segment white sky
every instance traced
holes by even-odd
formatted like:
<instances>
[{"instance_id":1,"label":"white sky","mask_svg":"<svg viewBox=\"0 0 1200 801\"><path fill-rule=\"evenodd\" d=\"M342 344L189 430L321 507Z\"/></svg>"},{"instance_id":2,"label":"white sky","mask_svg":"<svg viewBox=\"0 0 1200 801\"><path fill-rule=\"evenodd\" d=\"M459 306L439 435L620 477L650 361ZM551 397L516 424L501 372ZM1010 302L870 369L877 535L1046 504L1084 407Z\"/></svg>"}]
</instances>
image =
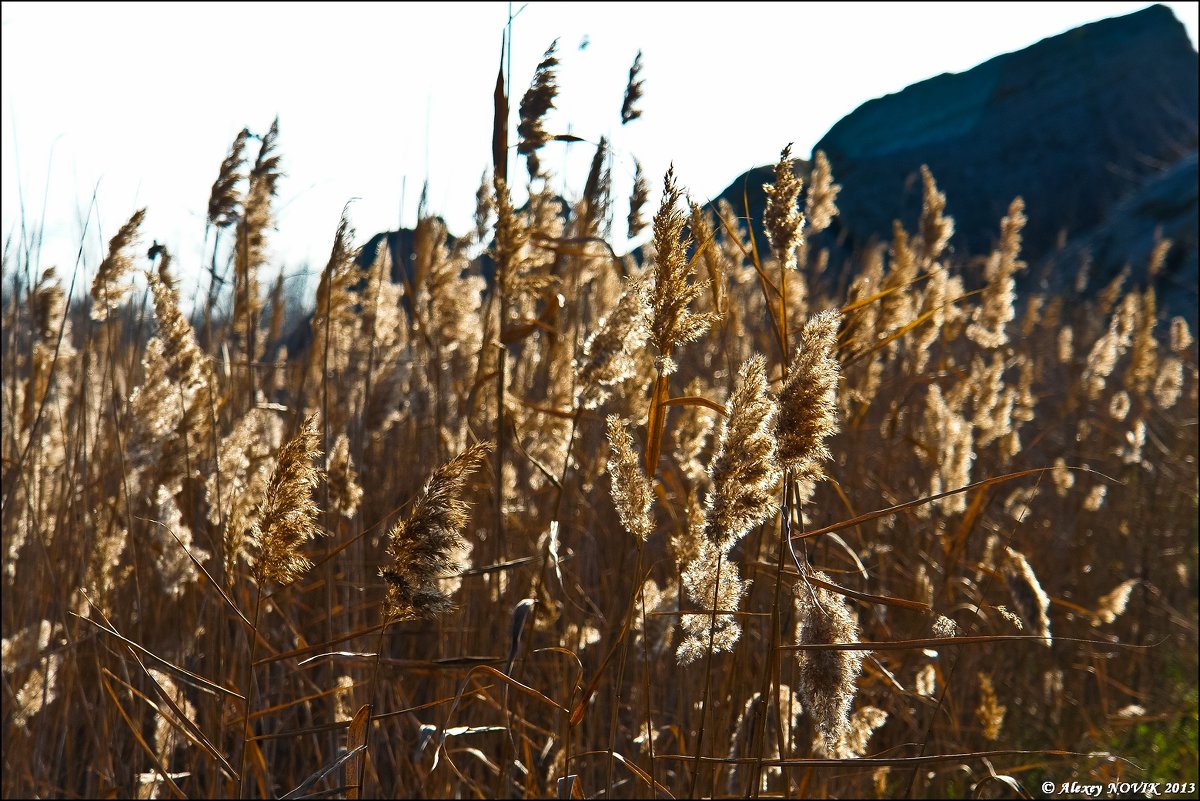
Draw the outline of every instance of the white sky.
<instances>
[{"instance_id":1,"label":"white sky","mask_svg":"<svg viewBox=\"0 0 1200 801\"><path fill-rule=\"evenodd\" d=\"M492 94L508 3L93 4L5 2L2 7L2 236L19 239L23 207L27 227L44 220L45 239L38 264L72 272L93 190L97 200L79 280L89 282L104 244L137 207L149 207L143 235L169 246L185 274L203 264L204 217L212 182L234 136L244 126L261 135L278 114L284 171L271 249L288 273L323 267L343 205L356 197L350 216L361 241L377 231L413 224L421 183L429 177L431 210L445 216L453 233L469 230L480 175L490 163ZM1090 21L1137 11L1146 2L700 4L528 3L513 22L512 116L547 45L559 37L559 96L546 127L595 142L604 134L614 143L615 234L621 238L634 154L640 159L656 193L669 162L697 200L716 195L746 168L775 161L787 142L804 158L827 129L862 103L942 72L956 72ZM551 143L541 159L573 193L581 189L594 146ZM629 66L639 48L643 50L643 117L622 128L619 114ZM1196 43L1199 3L1168 3ZM525 162L512 160L510 174L523 180Z\"/></svg>"}]
</instances>

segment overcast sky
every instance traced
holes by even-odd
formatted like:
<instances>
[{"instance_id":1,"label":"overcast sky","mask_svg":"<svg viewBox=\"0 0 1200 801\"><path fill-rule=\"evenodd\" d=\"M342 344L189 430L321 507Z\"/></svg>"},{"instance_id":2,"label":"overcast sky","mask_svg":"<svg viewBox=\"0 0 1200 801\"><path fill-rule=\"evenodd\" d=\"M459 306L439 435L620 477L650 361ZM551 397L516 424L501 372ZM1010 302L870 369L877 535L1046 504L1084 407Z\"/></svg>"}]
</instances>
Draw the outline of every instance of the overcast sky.
<instances>
[{"instance_id":1,"label":"overcast sky","mask_svg":"<svg viewBox=\"0 0 1200 801\"><path fill-rule=\"evenodd\" d=\"M2 8L3 234L19 240L22 210L27 227L44 221L45 239L39 263L70 274L95 192L80 281L90 281L101 246L137 207L149 207L143 235L170 246L185 273L203 263L204 217L211 184L234 136L244 126L261 135L278 114L283 164L272 267L321 269L343 207L350 198L359 243L377 231L413 224L420 186L428 178L430 209L446 218L453 232L469 229L480 175L490 164L492 93L509 3L80 4L4 2ZM657 189L669 162L697 200L712 197L751 166L773 162L787 142L803 157L834 123L864 102L943 72L956 72L1090 21L1137 11L1147 3L971 3L639 4L530 2L513 4L512 103L514 112L547 45L559 38L559 96L546 127L596 143L603 134L613 142L616 212L622 220L636 155ZM580 191L594 147L549 144L542 161L572 193ZM619 113L628 72L637 50L643 51L643 117L622 127ZM1196 43L1198 3L1168 3ZM524 178L524 163L513 161L512 175Z\"/></svg>"}]
</instances>

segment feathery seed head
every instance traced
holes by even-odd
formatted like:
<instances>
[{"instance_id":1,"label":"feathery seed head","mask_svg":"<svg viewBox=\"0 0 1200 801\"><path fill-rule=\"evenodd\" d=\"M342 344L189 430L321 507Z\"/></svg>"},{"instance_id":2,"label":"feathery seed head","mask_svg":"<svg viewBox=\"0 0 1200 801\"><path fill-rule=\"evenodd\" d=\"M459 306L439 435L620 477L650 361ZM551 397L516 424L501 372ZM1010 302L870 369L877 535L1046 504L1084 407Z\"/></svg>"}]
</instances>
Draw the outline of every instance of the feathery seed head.
<instances>
[{"instance_id":1,"label":"feathery seed head","mask_svg":"<svg viewBox=\"0 0 1200 801\"><path fill-rule=\"evenodd\" d=\"M644 82L639 77L642 67L642 53L639 49L630 69L621 112L622 126L641 116L642 112L636 106L637 102L642 98Z\"/></svg>"},{"instance_id":2,"label":"feathery seed head","mask_svg":"<svg viewBox=\"0 0 1200 801\"><path fill-rule=\"evenodd\" d=\"M696 340L708 329L715 316L710 313L693 313L688 307L703 291L704 283L695 281L686 253L693 241L684 235L685 218L678 207L683 194L676 185L673 165L665 175L663 195L659 210L654 219L654 282L651 293L651 310L650 340L658 350L661 370L665 375L674 372L675 368L671 355L676 345Z\"/></svg>"},{"instance_id":3,"label":"feathery seed head","mask_svg":"<svg viewBox=\"0 0 1200 801\"><path fill-rule=\"evenodd\" d=\"M814 162L810 177L810 183L806 199L804 217L808 230L813 234L819 233L827 228L838 213L838 209L834 202L841 190L841 185L834 183L831 168L824 151L817 150L814 156Z\"/></svg>"},{"instance_id":4,"label":"feathery seed head","mask_svg":"<svg viewBox=\"0 0 1200 801\"><path fill-rule=\"evenodd\" d=\"M646 223L642 215L642 211L648 199L649 186L642 170L640 162L635 159L635 169L634 180L629 205L629 212L627 218L627 238L632 238L638 235L645 227Z\"/></svg>"},{"instance_id":5,"label":"feathery seed head","mask_svg":"<svg viewBox=\"0 0 1200 801\"><path fill-rule=\"evenodd\" d=\"M527 165L531 179L539 176L540 168L537 152L549 140L549 136L543 127L543 121L546 114L554 105L554 100L558 92L555 68L560 64L556 56L557 38L545 52L543 59L536 68L534 77L520 104L518 133L520 137L518 145L518 153L527 157Z\"/></svg>"},{"instance_id":6,"label":"feathery seed head","mask_svg":"<svg viewBox=\"0 0 1200 801\"><path fill-rule=\"evenodd\" d=\"M1170 323L1170 350L1177 355L1182 355L1191 345L1194 341L1187 320L1181 316L1174 316Z\"/></svg>"},{"instance_id":7,"label":"feathery seed head","mask_svg":"<svg viewBox=\"0 0 1200 801\"><path fill-rule=\"evenodd\" d=\"M586 409L595 409L609 397L610 388L635 374L637 367L636 355L644 346L648 336L649 308L644 287L635 280L627 286L610 313L601 319L585 343L577 369L581 406Z\"/></svg>"},{"instance_id":8,"label":"feathery seed head","mask_svg":"<svg viewBox=\"0 0 1200 801\"><path fill-rule=\"evenodd\" d=\"M390 530L386 551L389 561L379 572L387 583L386 615L388 619L408 620L433 617L451 609L453 605L438 581L458 568L454 555L462 551L465 544L460 532L469 520L470 505L463 497L467 479L483 462L492 447L491 442L481 442L469 447L455 458L434 470L406 517Z\"/></svg>"},{"instance_id":9,"label":"feathery seed head","mask_svg":"<svg viewBox=\"0 0 1200 801\"><path fill-rule=\"evenodd\" d=\"M799 688L805 707L813 718L826 753L833 755L842 753L850 733L849 711L857 691L857 680L861 671L864 651L805 649L797 651L799 667ZM857 615L843 596L801 581L796 587L798 629L796 639L800 645L824 645L860 641ZM817 570L813 576L828 583L829 577Z\"/></svg>"},{"instance_id":10,"label":"feathery seed head","mask_svg":"<svg viewBox=\"0 0 1200 801\"><path fill-rule=\"evenodd\" d=\"M614 414L607 417L608 437L613 454L608 463L608 470L611 476L611 490L615 506L625 529L643 543L654 529L651 513L653 501L653 490L640 465L638 457L633 448L633 441L624 422Z\"/></svg>"},{"instance_id":11,"label":"feathery seed head","mask_svg":"<svg viewBox=\"0 0 1200 801\"><path fill-rule=\"evenodd\" d=\"M363 494L363 490L358 481L358 475L354 468L349 451L349 438L343 431L336 439L328 457L327 472L327 483L330 493L331 510L349 519L355 515Z\"/></svg>"},{"instance_id":12,"label":"feathery seed head","mask_svg":"<svg viewBox=\"0 0 1200 801\"><path fill-rule=\"evenodd\" d=\"M318 510L312 496L322 473L313 463L321 456L316 414L305 419L297 434L281 448L250 536L258 545L259 551L253 567L255 578L260 585L269 580L284 585L292 583L311 567L310 561L300 553L301 547L321 531L316 522Z\"/></svg>"},{"instance_id":13,"label":"feathery seed head","mask_svg":"<svg viewBox=\"0 0 1200 801\"><path fill-rule=\"evenodd\" d=\"M999 739L1007 708L1000 704L996 695L990 675L980 672L978 678L980 689L980 700L976 710L976 717L983 727L983 735L986 740L995 741Z\"/></svg>"},{"instance_id":14,"label":"feathery seed head","mask_svg":"<svg viewBox=\"0 0 1200 801\"><path fill-rule=\"evenodd\" d=\"M775 429L776 405L768 393L764 358L755 355L742 366L729 406L729 416L722 423L716 451L709 469L713 489L708 497L706 535L709 540L726 547L774 513L777 503L776 492L780 479L780 470L777 462Z\"/></svg>"},{"instance_id":15,"label":"feathery seed head","mask_svg":"<svg viewBox=\"0 0 1200 801\"><path fill-rule=\"evenodd\" d=\"M110 241L107 255L99 267L91 289L91 296L93 304L91 315L94 320L104 321L129 291L130 285L122 280L132 268L132 249L137 239L140 227L145 218L146 208L135 212Z\"/></svg>"},{"instance_id":16,"label":"feathery seed head","mask_svg":"<svg viewBox=\"0 0 1200 801\"><path fill-rule=\"evenodd\" d=\"M1019 197L1012 201L1007 215L1001 220L1001 233L999 245L990 258L987 268L988 283L984 290L980 304L974 312L971 325L967 329L967 336L983 348L997 348L1008 342L1006 326L1014 318L1015 282L1012 276L1027 265L1018 259L1022 240L1021 233L1026 222L1023 200Z\"/></svg>"},{"instance_id":17,"label":"feathery seed head","mask_svg":"<svg viewBox=\"0 0 1200 801\"><path fill-rule=\"evenodd\" d=\"M923 187L923 202L920 225L924 259L927 265L936 261L944 250L954 232L954 219L945 215L946 195L938 190L933 174L926 165L921 165L921 172Z\"/></svg>"},{"instance_id":18,"label":"feathery seed head","mask_svg":"<svg viewBox=\"0 0 1200 801\"><path fill-rule=\"evenodd\" d=\"M1133 590L1141 581L1136 578L1131 578L1121 583L1109 593L1103 596L1098 600L1097 607L1092 625L1097 626L1103 623L1112 623L1125 612Z\"/></svg>"},{"instance_id":19,"label":"feathery seed head","mask_svg":"<svg viewBox=\"0 0 1200 801\"><path fill-rule=\"evenodd\" d=\"M246 160L243 154L249 134L248 129L242 129L236 136L229 153L223 161L217 178L212 187L208 208L208 222L220 229L226 228L235 222L240 212L241 198L236 187L242 176L241 172Z\"/></svg>"},{"instance_id":20,"label":"feathery seed head","mask_svg":"<svg viewBox=\"0 0 1200 801\"><path fill-rule=\"evenodd\" d=\"M796 249L803 243L804 216L798 209L797 202L803 183L802 179L794 175L791 154L791 143L783 149L774 170L775 183L762 185L767 197L763 221L765 231L773 252L786 269L793 270L797 267Z\"/></svg>"},{"instance_id":21,"label":"feathery seed head","mask_svg":"<svg viewBox=\"0 0 1200 801\"><path fill-rule=\"evenodd\" d=\"M833 309L815 315L807 321L800 335L800 342L779 397L779 416L776 424L779 462L784 469L790 469L796 477L815 481L823 477L823 462L832 457L825 443L826 438L837 432L837 388L840 375L840 365L836 358L836 341L842 315Z\"/></svg>"},{"instance_id":22,"label":"feathery seed head","mask_svg":"<svg viewBox=\"0 0 1200 801\"><path fill-rule=\"evenodd\" d=\"M1051 628L1048 616L1049 598L1042 588L1035 573L1023 554L1006 546L1001 567L1001 572L1007 583L1013 603L1019 616L1027 629L1042 638L1043 644L1049 647L1051 643Z\"/></svg>"},{"instance_id":23,"label":"feathery seed head","mask_svg":"<svg viewBox=\"0 0 1200 801\"><path fill-rule=\"evenodd\" d=\"M712 653L730 652L740 637L740 623L732 613L738 610L750 583L741 580L738 565L728 559L728 548L706 539L701 542L698 555L685 569L682 576L684 587L690 600L704 611L689 613L681 621L683 636L676 653L678 665L687 665L707 655L711 641Z\"/></svg>"}]
</instances>

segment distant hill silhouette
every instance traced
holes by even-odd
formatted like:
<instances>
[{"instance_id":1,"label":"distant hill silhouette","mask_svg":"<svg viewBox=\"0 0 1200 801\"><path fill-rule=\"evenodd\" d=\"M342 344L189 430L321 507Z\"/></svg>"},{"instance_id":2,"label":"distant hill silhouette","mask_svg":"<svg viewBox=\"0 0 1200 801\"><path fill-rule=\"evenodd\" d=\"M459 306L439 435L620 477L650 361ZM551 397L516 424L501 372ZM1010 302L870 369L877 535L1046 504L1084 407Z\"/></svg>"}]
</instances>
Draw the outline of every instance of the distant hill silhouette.
<instances>
[{"instance_id":1,"label":"distant hill silhouette","mask_svg":"<svg viewBox=\"0 0 1200 801\"><path fill-rule=\"evenodd\" d=\"M1132 14L1085 25L1013 53L1001 55L961 74L943 74L864 104L835 125L814 147L829 156L835 180L842 185L839 219L818 244L854 252L875 237L890 239L893 218L913 230L919 215L922 191L918 167L928 163L957 223L953 245L959 253L986 253L998 235L999 222L1013 197L1023 196L1029 221L1024 233L1024 258L1032 264L1052 262L1074 273L1081 247L1090 246L1095 263L1093 286L1128 263L1144 272L1156 225L1177 242L1160 280L1171 310L1196 320L1196 155L1198 140L1198 57L1183 26L1167 7L1157 5ZM741 215L745 188L756 232L764 204L761 184L772 179L770 166L747 171L721 194ZM799 174L807 174L807 163L797 162ZM1039 271L1025 272L1025 282Z\"/></svg>"}]
</instances>

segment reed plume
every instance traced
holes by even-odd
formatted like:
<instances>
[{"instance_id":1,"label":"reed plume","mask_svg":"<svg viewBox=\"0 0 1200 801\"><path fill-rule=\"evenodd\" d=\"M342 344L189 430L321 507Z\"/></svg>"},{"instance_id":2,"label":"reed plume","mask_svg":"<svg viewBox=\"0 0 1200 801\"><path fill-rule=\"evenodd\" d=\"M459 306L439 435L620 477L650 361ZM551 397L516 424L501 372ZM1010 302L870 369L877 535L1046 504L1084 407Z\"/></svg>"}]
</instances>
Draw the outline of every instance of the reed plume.
<instances>
[{"instance_id":1,"label":"reed plume","mask_svg":"<svg viewBox=\"0 0 1200 801\"><path fill-rule=\"evenodd\" d=\"M807 193L804 215L805 224L810 235L819 233L829 227L833 219L838 213L836 199L842 187L833 181L831 166L825 153L819 149L814 155L814 161L809 180L809 188Z\"/></svg>"},{"instance_id":2,"label":"reed plume","mask_svg":"<svg viewBox=\"0 0 1200 801\"><path fill-rule=\"evenodd\" d=\"M319 512L312 496L323 472L313 464L320 456L317 415L313 414L304 420L299 430L281 449L249 536L259 547L252 570L256 581L261 586L270 580L282 585L291 584L311 567L311 562L300 552L305 543L322 532L316 523Z\"/></svg>"},{"instance_id":3,"label":"reed plume","mask_svg":"<svg viewBox=\"0 0 1200 801\"><path fill-rule=\"evenodd\" d=\"M842 317L838 311L829 310L818 313L807 321L800 334L800 341L779 396L779 412L776 424L779 464L798 478L815 481L824 476L823 463L832 457L825 441L838 431L837 412L837 389L840 376L840 366L836 358L836 339Z\"/></svg>"},{"instance_id":4,"label":"reed plume","mask_svg":"<svg viewBox=\"0 0 1200 801\"><path fill-rule=\"evenodd\" d=\"M986 271L988 283L984 290L980 304L975 311L967 331L968 337L984 348L997 348L1008 342L1007 325L1014 317L1015 283L1013 275L1027 265L1018 259L1022 240L1021 233L1027 220L1022 199L1018 197L1011 202L1007 215L1001 220L1001 232L999 245L988 261Z\"/></svg>"},{"instance_id":5,"label":"reed plume","mask_svg":"<svg viewBox=\"0 0 1200 801\"><path fill-rule=\"evenodd\" d=\"M1092 622L1093 627L1102 624L1111 624L1124 613L1128 605L1133 589L1141 583L1139 579L1133 578L1124 581L1107 594L1098 599L1097 606Z\"/></svg>"},{"instance_id":6,"label":"reed plume","mask_svg":"<svg viewBox=\"0 0 1200 801\"><path fill-rule=\"evenodd\" d=\"M330 451L326 468L327 482L330 492L329 500L332 511L347 518L352 518L356 513L363 495L363 490L358 481L358 474L351 460L348 436L343 432L338 435Z\"/></svg>"},{"instance_id":7,"label":"reed plume","mask_svg":"<svg viewBox=\"0 0 1200 801\"><path fill-rule=\"evenodd\" d=\"M587 338L576 366L579 401L583 409L595 409L608 399L612 388L635 374L637 369L637 355L644 346L649 335L649 307L644 286L634 280L628 284L612 309L599 320L594 331Z\"/></svg>"},{"instance_id":8,"label":"reed plume","mask_svg":"<svg viewBox=\"0 0 1200 801\"><path fill-rule=\"evenodd\" d=\"M497 219L492 248L493 257L496 263L496 281L501 291L505 306L511 311L529 303L542 290L553 284L555 279L547 274L530 256L528 245L531 234L531 225L512 205L509 190L503 179L497 177L494 182Z\"/></svg>"},{"instance_id":9,"label":"reed plume","mask_svg":"<svg viewBox=\"0 0 1200 801\"><path fill-rule=\"evenodd\" d=\"M639 78L642 67L642 51L638 50L630 69L621 112L622 126L641 116L642 112L636 106L643 93L644 81Z\"/></svg>"},{"instance_id":10,"label":"reed plume","mask_svg":"<svg viewBox=\"0 0 1200 801\"><path fill-rule=\"evenodd\" d=\"M554 107L554 100L558 92L557 80L555 71L560 61L556 58L557 38L546 51L541 62L537 66L532 82L522 99L519 110L520 120L518 131L520 138L518 145L518 153L527 157L527 166L531 180L540 175L540 166L537 151L549 141L549 135L543 127L544 118L547 112Z\"/></svg>"},{"instance_id":11,"label":"reed plume","mask_svg":"<svg viewBox=\"0 0 1200 801\"><path fill-rule=\"evenodd\" d=\"M751 529L775 513L780 476L774 433L776 407L767 390L764 359L757 355L742 365L729 406L729 414L718 434L717 447L708 471L712 489L707 497L699 553L684 571L684 585L692 602L711 611L686 616L682 622L686 637L678 649L679 664L686 664L706 654L711 640L713 652L730 650L740 635L740 626L731 613L737 609L749 583L741 581L738 567L726 558L733 545Z\"/></svg>"},{"instance_id":12,"label":"reed plume","mask_svg":"<svg viewBox=\"0 0 1200 801\"><path fill-rule=\"evenodd\" d=\"M390 620L406 620L435 617L453 608L453 604L437 582L448 572L457 572L458 565L452 556L466 545L460 532L469 520L470 504L462 498L468 477L481 465L493 446L489 441L471 446L432 473L407 516L390 530L386 550L389 562L380 569L380 575L387 581L386 618Z\"/></svg>"},{"instance_id":13,"label":"reed plume","mask_svg":"<svg viewBox=\"0 0 1200 801\"><path fill-rule=\"evenodd\" d=\"M231 586L235 576L236 565L239 557L248 556L247 547L260 511L259 499L263 497L275 466L274 451L282 446L282 427L276 414L254 407L237 420L229 434L222 438L217 448L216 467L206 479L205 486L209 522L216 524L223 522L222 551L226 584Z\"/></svg>"},{"instance_id":14,"label":"reed plume","mask_svg":"<svg viewBox=\"0 0 1200 801\"><path fill-rule=\"evenodd\" d=\"M888 713L876 707L867 705L859 708L851 715L847 734L839 758L857 758L864 755L869 741L874 732L883 726L888 718Z\"/></svg>"},{"instance_id":15,"label":"reed plume","mask_svg":"<svg viewBox=\"0 0 1200 801\"><path fill-rule=\"evenodd\" d=\"M1152 394L1159 409L1165 411L1174 407L1182 394L1184 381L1184 363L1176 356L1167 356L1161 363L1152 390Z\"/></svg>"},{"instance_id":16,"label":"reed plume","mask_svg":"<svg viewBox=\"0 0 1200 801\"><path fill-rule=\"evenodd\" d=\"M919 227L921 242L922 257L927 269L932 269L932 265L942 254L954 232L954 218L945 215L946 195L938 190L933 174L925 164L920 168L923 187L923 201Z\"/></svg>"},{"instance_id":17,"label":"reed plume","mask_svg":"<svg viewBox=\"0 0 1200 801\"><path fill-rule=\"evenodd\" d=\"M696 247L704 263L708 277L708 287L711 293L711 304L708 311L723 317L725 309L724 297L729 265L716 243L716 238L710 216L697 203L690 203L691 212L689 224L696 243Z\"/></svg>"},{"instance_id":18,"label":"reed plume","mask_svg":"<svg viewBox=\"0 0 1200 801\"><path fill-rule=\"evenodd\" d=\"M1027 629L1042 638L1041 642L1048 648L1052 644L1051 629L1048 613L1050 601L1028 561L1022 553L1006 546L1002 557L1001 572L1008 586L1013 603L1019 616Z\"/></svg>"},{"instance_id":19,"label":"reed plume","mask_svg":"<svg viewBox=\"0 0 1200 801\"><path fill-rule=\"evenodd\" d=\"M880 289L887 293L880 300L880 316L878 327L881 333L896 331L910 322L915 315L911 286L917 275L917 267L916 258L907 233L899 221L894 221L889 268L884 276ZM897 346L894 341L889 347Z\"/></svg>"},{"instance_id":20,"label":"reed plume","mask_svg":"<svg viewBox=\"0 0 1200 801\"><path fill-rule=\"evenodd\" d=\"M262 307L258 277L258 273L266 258L266 235L273 222L271 203L277 192L278 181L282 174L277 147L279 130L277 117L267 133L261 139L259 152L249 172L243 212L238 220L234 267L234 291L233 330L248 360L253 361L258 358L260 344L257 337L257 328Z\"/></svg>"},{"instance_id":21,"label":"reed plume","mask_svg":"<svg viewBox=\"0 0 1200 801\"><path fill-rule=\"evenodd\" d=\"M741 634L741 627L735 616L751 582L741 580L738 565L728 559L728 550L706 538L697 537L699 547L696 555L683 571L682 582L689 599L704 610L685 614L681 621L682 638L676 652L677 663L682 666L690 664L710 653L719 653L732 651Z\"/></svg>"},{"instance_id":22,"label":"reed plume","mask_svg":"<svg viewBox=\"0 0 1200 801\"><path fill-rule=\"evenodd\" d=\"M121 280L131 271L133 262L131 252L137 240L140 227L144 220L146 212L144 208L135 212L110 240L107 254L98 269L91 288L92 309L91 314L92 318L99 321L105 321L131 288L128 283Z\"/></svg>"},{"instance_id":23,"label":"reed plume","mask_svg":"<svg viewBox=\"0 0 1200 801\"><path fill-rule=\"evenodd\" d=\"M742 366L729 406L729 416L723 422L709 473L713 488L708 497L706 535L711 542L727 547L775 512L777 504L776 495L780 479L780 472L776 451L775 423L777 408L767 389L765 362L761 356L754 356Z\"/></svg>"},{"instance_id":24,"label":"reed plume","mask_svg":"<svg viewBox=\"0 0 1200 801\"><path fill-rule=\"evenodd\" d=\"M798 687L804 704L815 724L822 750L830 756L837 757L845 752L851 735L849 712L857 691L857 681L864 657L864 651L823 649L798 650L799 680ZM796 642L802 645L827 645L861 641L857 615L843 596L802 581L796 588L797 629ZM821 581L829 582L829 577L819 570L812 574Z\"/></svg>"},{"instance_id":25,"label":"reed plume","mask_svg":"<svg viewBox=\"0 0 1200 801\"><path fill-rule=\"evenodd\" d=\"M995 742L999 739L1007 710L1006 706L1000 704L994 689L991 676L981 671L977 676L979 684L979 701L976 711L976 716L983 728L983 735L986 740Z\"/></svg>"},{"instance_id":26,"label":"reed plume","mask_svg":"<svg viewBox=\"0 0 1200 801\"><path fill-rule=\"evenodd\" d=\"M693 239L684 236L685 219L678 207L683 194L677 185L672 165L664 179L664 188L660 206L653 223L654 262L653 269L654 282L650 294L651 318L649 339L658 351L660 373L666 376L676 371L677 366L672 357L675 346L694 341L704 334L716 317L712 314L692 312L689 307L704 291L703 283L695 280L687 254Z\"/></svg>"},{"instance_id":27,"label":"reed plume","mask_svg":"<svg viewBox=\"0 0 1200 801\"><path fill-rule=\"evenodd\" d=\"M782 150L779 160L774 167L774 182L762 185L766 196L763 224L767 238L773 252L785 270L795 270L797 266L796 250L803 242L803 228L805 219L797 204L803 181L794 175L791 154L791 143Z\"/></svg>"},{"instance_id":28,"label":"reed plume","mask_svg":"<svg viewBox=\"0 0 1200 801\"><path fill-rule=\"evenodd\" d=\"M635 171L629 204L629 211L627 217L627 238L634 238L645 228L646 222L642 215L643 208L648 200L649 186L642 170L640 162L635 159Z\"/></svg>"},{"instance_id":29,"label":"reed plume","mask_svg":"<svg viewBox=\"0 0 1200 801\"><path fill-rule=\"evenodd\" d=\"M1153 287L1149 287L1140 294L1141 303L1136 316L1135 330L1131 343L1129 364L1124 377L1124 383L1127 389L1136 395L1145 396L1156 376L1159 368L1158 345L1154 332L1157 322L1156 294ZM1165 240L1165 244L1169 244L1169 240Z\"/></svg>"},{"instance_id":30,"label":"reed plume","mask_svg":"<svg viewBox=\"0 0 1200 801\"><path fill-rule=\"evenodd\" d=\"M611 191L610 146L607 137L601 137L592 161L584 187L578 235L584 237L593 237L606 232L610 226L609 212L611 203Z\"/></svg>"},{"instance_id":31,"label":"reed plume","mask_svg":"<svg viewBox=\"0 0 1200 801\"><path fill-rule=\"evenodd\" d=\"M1180 316L1176 316L1171 319L1169 327L1169 346L1171 351L1177 355L1182 355L1194 342L1187 320Z\"/></svg>"},{"instance_id":32,"label":"reed plume","mask_svg":"<svg viewBox=\"0 0 1200 801\"><path fill-rule=\"evenodd\" d=\"M164 593L169 598L177 600L199 580L200 573L196 565L208 562L209 554L194 542L192 529L184 523L182 512L167 486L159 486L155 492L153 507L156 525L151 528L151 540L154 549L159 554L156 564Z\"/></svg>"},{"instance_id":33,"label":"reed plume","mask_svg":"<svg viewBox=\"0 0 1200 801\"><path fill-rule=\"evenodd\" d=\"M212 187L208 205L207 222L221 230L228 227L239 219L242 198L236 188L242 177L241 171L246 160L243 154L247 140L250 134L244 127L237 135L220 167L218 176Z\"/></svg>"},{"instance_id":34,"label":"reed plume","mask_svg":"<svg viewBox=\"0 0 1200 801\"><path fill-rule=\"evenodd\" d=\"M608 469L611 476L611 488L613 500L622 524L627 531L640 541L644 543L653 530L653 520L651 514L653 499L652 487L640 467L638 457L633 448L633 441L624 423L615 415L609 415L607 419L608 438L612 449L612 456L609 460Z\"/></svg>"},{"instance_id":35,"label":"reed plume","mask_svg":"<svg viewBox=\"0 0 1200 801\"><path fill-rule=\"evenodd\" d=\"M346 368L351 348L352 328L358 320L354 308L359 299L359 293L354 290L364 277L355 260L356 253L352 244L355 232L348 222L348 207L343 209L327 264L322 272L311 322L313 339L309 351L308 376L322 384L322 371Z\"/></svg>"}]
</instances>

